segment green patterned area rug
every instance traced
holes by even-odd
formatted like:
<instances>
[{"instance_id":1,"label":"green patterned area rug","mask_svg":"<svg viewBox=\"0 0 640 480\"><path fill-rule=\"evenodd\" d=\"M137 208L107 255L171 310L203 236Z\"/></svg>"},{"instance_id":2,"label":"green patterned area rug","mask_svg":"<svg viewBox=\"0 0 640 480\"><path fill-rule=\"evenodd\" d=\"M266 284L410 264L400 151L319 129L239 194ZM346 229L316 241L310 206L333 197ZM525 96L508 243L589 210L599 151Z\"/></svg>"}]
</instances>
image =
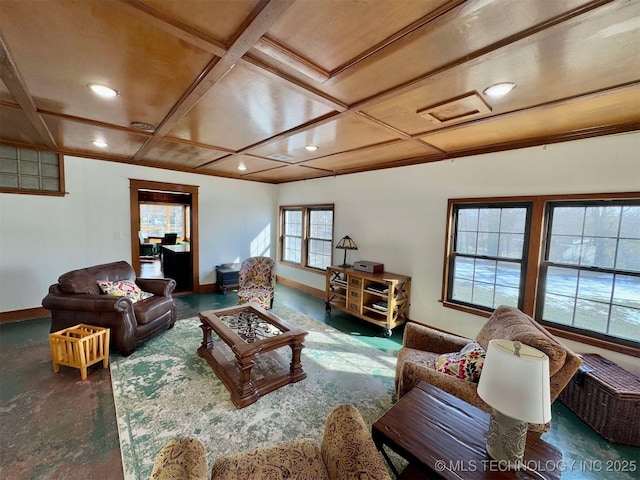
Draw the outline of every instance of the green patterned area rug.
<instances>
[{"instance_id":1,"label":"green patterned area rug","mask_svg":"<svg viewBox=\"0 0 640 480\"><path fill-rule=\"evenodd\" d=\"M363 342L284 306L275 306L273 313L309 332L302 353L302 366L308 376L305 380L285 386L261 398L255 403L242 409L236 409L231 401L229 392L210 367L196 352L202 340L199 318L181 320L170 330L142 345L128 358L112 355L111 370L125 478L129 480L148 479L157 453L166 442L179 435L194 435L204 443L210 468L214 460L219 456L277 442L306 437L321 440L326 417L333 408L343 403L353 403L370 426L392 405L395 361L395 356L369 346ZM291 359L290 349L286 347L280 354L286 359Z\"/></svg>"}]
</instances>

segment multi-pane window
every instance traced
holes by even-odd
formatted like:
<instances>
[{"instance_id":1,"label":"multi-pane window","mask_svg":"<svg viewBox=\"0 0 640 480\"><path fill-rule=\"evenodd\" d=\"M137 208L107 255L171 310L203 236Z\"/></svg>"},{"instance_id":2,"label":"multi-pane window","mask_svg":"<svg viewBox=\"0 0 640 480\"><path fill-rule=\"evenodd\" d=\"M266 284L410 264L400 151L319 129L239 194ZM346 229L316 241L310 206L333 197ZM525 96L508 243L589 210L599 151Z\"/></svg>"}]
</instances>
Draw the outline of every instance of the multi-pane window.
<instances>
[{"instance_id":1,"label":"multi-pane window","mask_svg":"<svg viewBox=\"0 0 640 480\"><path fill-rule=\"evenodd\" d=\"M640 195L636 192L627 193L537 196L533 197L449 200L448 234L443 287L443 301L446 306L476 313L489 312L502 304L517 307L551 329L556 334L607 348L611 341L626 352L638 353L640 345Z\"/></svg>"},{"instance_id":2,"label":"multi-pane window","mask_svg":"<svg viewBox=\"0 0 640 480\"><path fill-rule=\"evenodd\" d=\"M283 212L283 233L282 256L282 260L293 263L302 264L302 209L285 209Z\"/></svg>"},{"instance_id":3,"label":"multi-pane window","mask_svg":"<svg viewBox=\"0 0 640 480\"><path fill-rule=\"evenodd\" d=\"M559 202L547 204L547 231L539 291L538 316L541 320L565 325L576 329L593 331L603 335L640 342L640 201L618 201L614 202Z\"/></svg>"},{"instance_id":4,"label":"multi-pane window","mask_svg":"<svg viewBox=\"0 0 640 480\"><path fill-rule=\"evenodd\" d=\"M21 193L41 192L50 194L59 193L63 190L61 182L61 164L60 157L57 153L0 145L0 190L9 192L13 191Z\"/></svg>"},{"instance_id":5,"label":"multi-pane window","mask_svg":"<svg viewBox=\"0 0 640 480\"><path fill-rule=\"evenodd\" d=\"M332 253L333 221L333 209L324 208L312 209L309 210L307 261L307 266L313 268L324 270L331 265Z\"/></svg>"},{"instance_id":6,"label":"multi-pane window","mask_svg":"<svg viewBox=\"0 0 640 480\"><path fill-rule=\"evenodd\" d=\"M527 234L531 208L529 204L497 206L493 205L472 204L454 206L453 217L454 239L449 257L449 276L448 301L491 310L500 305L521 306L523 298L523 278L526 267Z\"/></svg>"},{"instance_id":7,"label":"multi-pane window","mask_svg":"<svg viewBox=\"0 0 640 480\"><path fill-rule=\"evenodd\" d=\"M140 205L140 227L145 237L162 237L167 233L176 233L179 240L184 240L188 235L188 230L185 229L189 215L189 205L157 204L146 203Z\"/></svg>"},{"instance_id":8,"label":"multi-pane window","mask_svg":"<svg viewBox=\"0 0 640 480\"><path fill-rule=\"evenodd\" d=\"M332 254L333 224L333 206L309 206L281 207L281 261L290 263L309 268L324 270L331 264Z\"/></svg>"}]
</instances>

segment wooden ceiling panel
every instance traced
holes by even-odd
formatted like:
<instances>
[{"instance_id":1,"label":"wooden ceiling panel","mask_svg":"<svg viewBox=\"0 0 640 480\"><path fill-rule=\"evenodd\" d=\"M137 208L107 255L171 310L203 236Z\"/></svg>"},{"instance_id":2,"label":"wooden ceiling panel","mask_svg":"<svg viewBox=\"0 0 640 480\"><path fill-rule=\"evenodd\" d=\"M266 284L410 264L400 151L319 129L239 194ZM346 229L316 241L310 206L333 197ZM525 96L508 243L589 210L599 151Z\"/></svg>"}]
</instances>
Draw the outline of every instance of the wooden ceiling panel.
<instances>
[{"instance_id":1,"label":"wooden ceiling panel","mask_svg":"<svg viewBox=\"0 0 640 480\"><path fill-rule=\"evenodd\" d=\"M601 125L620 125L636 122L640 129L640 85L605 95L595 95L591 98L569 102L520 114L508 114L496 119L487 119L486 121L466 126L453 127L445 132L422 136L422 140L446 151L451 152L495 144L502 144L536 138L542 139L556 135L560 132L567 134L594 127L594 123Z\"/></svg>"},{"instance_id":2,"label":"wooden ceiling panel","mask_svg":"<svg viewBox=\"0 0 640 480\"><path fill-rule=\"evenodd\" d=\"M17 103L14 97L7 87L5 83L0 79L0 102L4 102L8 103L17 104Z\"/></svg>"},{"instance_id":3,"label":"wooden ceiling panel","mask_svg":"<svg viewBox=\"0 0 640 480\"><path fill-rule=\"evenodd\" d=\"M397 138L397 135L391 132L355 116L345 116L299 133L286 137L248 151L247 153L264 157L274 154L283 154L292 157L290 162L295 163L304 161L319 157L386 142ZM311 152L304 149L305 145L314 145L319 147L317 151Z\"/></svg>"},{"instance_id":4,"label":"wooden ceiling panel","mask_svg":"<svg viewBox=\"0 0 640 480\"><path fill-rule=\"evenodd\" d=\"M604 0L472 0L86 0L80 1L0 0L0 141L107 160L242 179L276 183L440 160L445 158L640 129L640 1ZM518 83L512 94L498 99L487 97L482 90L500 80ZM107 84L120 92L117 97L107 101L94 96L86 86L90 83ZM131 129L131 122L152 124L152 133ZM98 150L90 141L103 138L113 147ZM237 171L237 161L247 160L245 173ZM309 143L320 147L315 153L303 149Z\"/></svg>"},{"instance_id":5,"label":"wooden ceiling panel","mask_svg":"<svg viewBox=\"0 0 640 480\"><path fill-rule=\"evenodd\" d=\"M243 176L265 170L281 167L284 164L276 161L252 157L244 155L234 155L234 156L213 162L198 169L197 173L219 173L237 176ZM242 165L246 170L240 170L237 168Z\"/></svg>"},{"instance_id":6,"label":"wooden ceiling panel","mask_svg":"<svg viewBox=\"0 0 640 480\"><path fill-rule=\"evenodd\" d=\"M148 137L141 134L77 122L49 115L43 115L44 120L57 144L64 150L68 152L75 152L79 154L90 153L98 157L105 157L111 155L119 158L132 156L144 143ZM109 147L101 148L94 145L92 141L102 141L107 143Z\"/></svg>"},{"instance_id":7,"label":"wooden ceiling panel","mask_svg":"<svg viewBox=\"0 0 640 480\"><path fill-rule=\"evenodd\" d=\"M295 165L291 165L289 166L277 168L243 176L242 178L246 180L252 180L271 183L280 183L293 181L313 179L332 175L331 172Z\"/></svg>"},{"instance_id":8,"label":"wooden ceiling panel","mask_svg":"<svg viewBox=\"0 0 640 480\"><path fill-rule=\"evenodd\" d=\"M181 0L177 2L169 2L165 0L141 0L141 2L196 30L204 33L214 39L224 44L228 44L233 36L240 28L246 19L258 4L260 0Z\"/></svg>"},{"instance_id":9,"label":"wooden ceiling panel","mask_svg":"<svg viewBox=\"0 0 640 480\"><path fill-rule=\"evenodd\" d=\"M497 46L508 43L507 39L532 26L541 24L588 1L583 0L544 3L544 9L538 1L505 2L501 1L467 2L434 20L426 26L405 36L388 48L356 65L332 81L326 91L350 104L355 103L404 84L467 62L486 51L492 45ZM457 94L466 93L460 90Z\"/></svg>"},{"instance_id":10,"label":"wooden ceiling panel","mask_svg":"<svg viewBox=\"0 0 640 480\"><path fill-rule=\"evenodd\" d=\"M174 165L178 167L194 168L204 163L212 161L229 154L224 152L186 143L166 140L162 140L143 156L141 160L170 165Z\"/></svg>"},{"instance_id":11,"label":"wooden ceiling panel","mask_svg":"<svg viewBox=\"0 0 640 480\"><path fill-rule=\"evenodd\" d=\"M268 37L305 59L309 59L322 69L331 72L366 52L371 48L447 2L447 0L430 0L390 3L389 0L368 0L364 9L362 2L350 0L325 0L321 1L300 1L295 3L268 33Z\"/></svg>"},{"instance_id":12,"label":"wooden ceiling panel","mask_svg":"<svg viewBox=\"0 0 640 480\"><path fill-rule=\"evenodd\" d=\"M567 23L576 23L571 30L567 30L565 25L551 28L524 40L509 45L465 65L444 72L433 77L424 85L364 109L365 113L409 134L416 134L436 129L440 126L423 118L416 112L426 107L445 102L463 93L476 91L480 96L485 88L497 82L510 81L518 84L511 94L497 99L483 96L484 101L491 107L493 115L514 111L605 89L613 85L621 85L640 80L640 71L627 68L628 62L635 58L640 66L639 32L640 24L629 19L640 14L640 3L623 5L613 4L604 7L596 17L595 13L586 16L589 21L582 17ZM599 32L596 36L589 32ZM460 122L468 120L463 117Z\"/></svg>"},{"instance_id":13,"label":"wooden ceiling panel","mask_svg":"<svg viewBox=\"0 0 640 480\"><path fill-rule=\"evenodd\" d=\"M0 141L13 142L29 145L44 146L45 144L41 137L29 121L24 112L16 108L0 106Z\"/></svg>"},{"instance_id":14,"label":"wooden ceiling panel","mask_svg":"<svg viewBox=\"0 0 640 480\"><path fill-rule=\"evenodd\" d=\"M359 169L388 164L402 160L439 155L441 152L428 146L416 141L404 140L397 140L387 144L329 156L304 162L303 165L332 171L336 172Z\"/></svg>"},{"instance_id":15,"label":"wooden ceiling panel","mask_svg":"<svg viewBox=\"0 0 640 480\"><path fill-rule=\"evenodd\" d=\"M213 89L203 97L197 105L181 119L170 134L175 137L196 142L237 150L251 145L331 112L333 110L290 87L285 83L242 67L236 67Z\"/></svg>"},{"instance_id":16,"label":"wooden ceiling panel","mask_svg":"<svg viewBox=\"0 0 640 480\"><path fill-rule=\"evenodd\" d=\"M39 109L81 117L124 126L134 121L158 124L211 60L211 55L117 10L117 2L37 2L37 7L31 2L4 0L0 4L4 40L9 45L16 65ZM96 97L87 87L91 82L107 85L119 91L120 96L107 100Z\"/></svg>"}]
</instances>

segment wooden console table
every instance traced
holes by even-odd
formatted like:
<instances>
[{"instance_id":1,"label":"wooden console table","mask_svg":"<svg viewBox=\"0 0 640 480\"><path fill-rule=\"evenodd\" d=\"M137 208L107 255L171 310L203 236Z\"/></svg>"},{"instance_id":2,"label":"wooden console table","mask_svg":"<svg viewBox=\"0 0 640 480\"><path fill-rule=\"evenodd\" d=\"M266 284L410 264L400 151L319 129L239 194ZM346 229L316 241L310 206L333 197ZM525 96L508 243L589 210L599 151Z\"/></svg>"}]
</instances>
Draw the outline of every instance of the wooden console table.
<instances>
[{"instance_id":1,"label":"wooden console table","mask_svg":"<svg viewBox=\"0 0 640 480\"><path fill-rule=\"evenodd\" d=\"M534 473L525 471L507 471L487 454L485 448L490 415L466 402L425 382L421 382L406 394L372 426L372 438L389 463L389 459L383 449L384 444L411 463L399 478L424 479L442 478L449 479L540 479ZM557 448L541 440L539 436L529 433L523 462L527 467L539 470L546 480L559 479L562 473L562 454Z\"/></svg>"},{"instance_id":2,"label":"wooden console table","mask_svg":"<svg viewBox=\"0 0 640 480\"><path fill-rule=\"evenodd\" d=\"M402 324L407 320L409 312L411 277L388 272L376 273L370 273L337 266L331 266L326 269L325 309L329 314L333 307L384 328L384 336L391 337L392 329Z\"/></svg>"}]
</instances>

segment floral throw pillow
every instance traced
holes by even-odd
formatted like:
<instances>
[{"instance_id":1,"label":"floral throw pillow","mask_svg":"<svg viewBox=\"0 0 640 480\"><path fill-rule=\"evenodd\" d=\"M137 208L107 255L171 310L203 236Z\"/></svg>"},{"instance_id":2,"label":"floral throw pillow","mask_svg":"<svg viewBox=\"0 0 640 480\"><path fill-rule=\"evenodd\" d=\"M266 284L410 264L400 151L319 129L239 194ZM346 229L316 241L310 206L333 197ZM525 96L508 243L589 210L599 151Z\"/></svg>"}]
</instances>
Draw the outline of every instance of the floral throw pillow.
<instances>
[{"instance_id":1,"label":"floral throw pillow","mask_svg":"<svg viewBox=\"0 0 640 480\"><path fill-rule=\"evenodd\" d=\"M134 304L139 301L153 296L154 294L142 291L132 280L125 280L113 282L101 280L98 280L97 283L102 291L104 293L111 296L124 296L130 298Z\"/></svg>"},{"instance_id":2,"label":"floral throw pillow","mask_svg":"<svg viewBox=\"0 0 640 480\"><path fill-rule=\"evenodd\" d=\"M436 360L436 371L473 382L478 383L486 354L485 350L475 341L468 344L459 352L440 355Z\"/></svg>"}]
</instances>

